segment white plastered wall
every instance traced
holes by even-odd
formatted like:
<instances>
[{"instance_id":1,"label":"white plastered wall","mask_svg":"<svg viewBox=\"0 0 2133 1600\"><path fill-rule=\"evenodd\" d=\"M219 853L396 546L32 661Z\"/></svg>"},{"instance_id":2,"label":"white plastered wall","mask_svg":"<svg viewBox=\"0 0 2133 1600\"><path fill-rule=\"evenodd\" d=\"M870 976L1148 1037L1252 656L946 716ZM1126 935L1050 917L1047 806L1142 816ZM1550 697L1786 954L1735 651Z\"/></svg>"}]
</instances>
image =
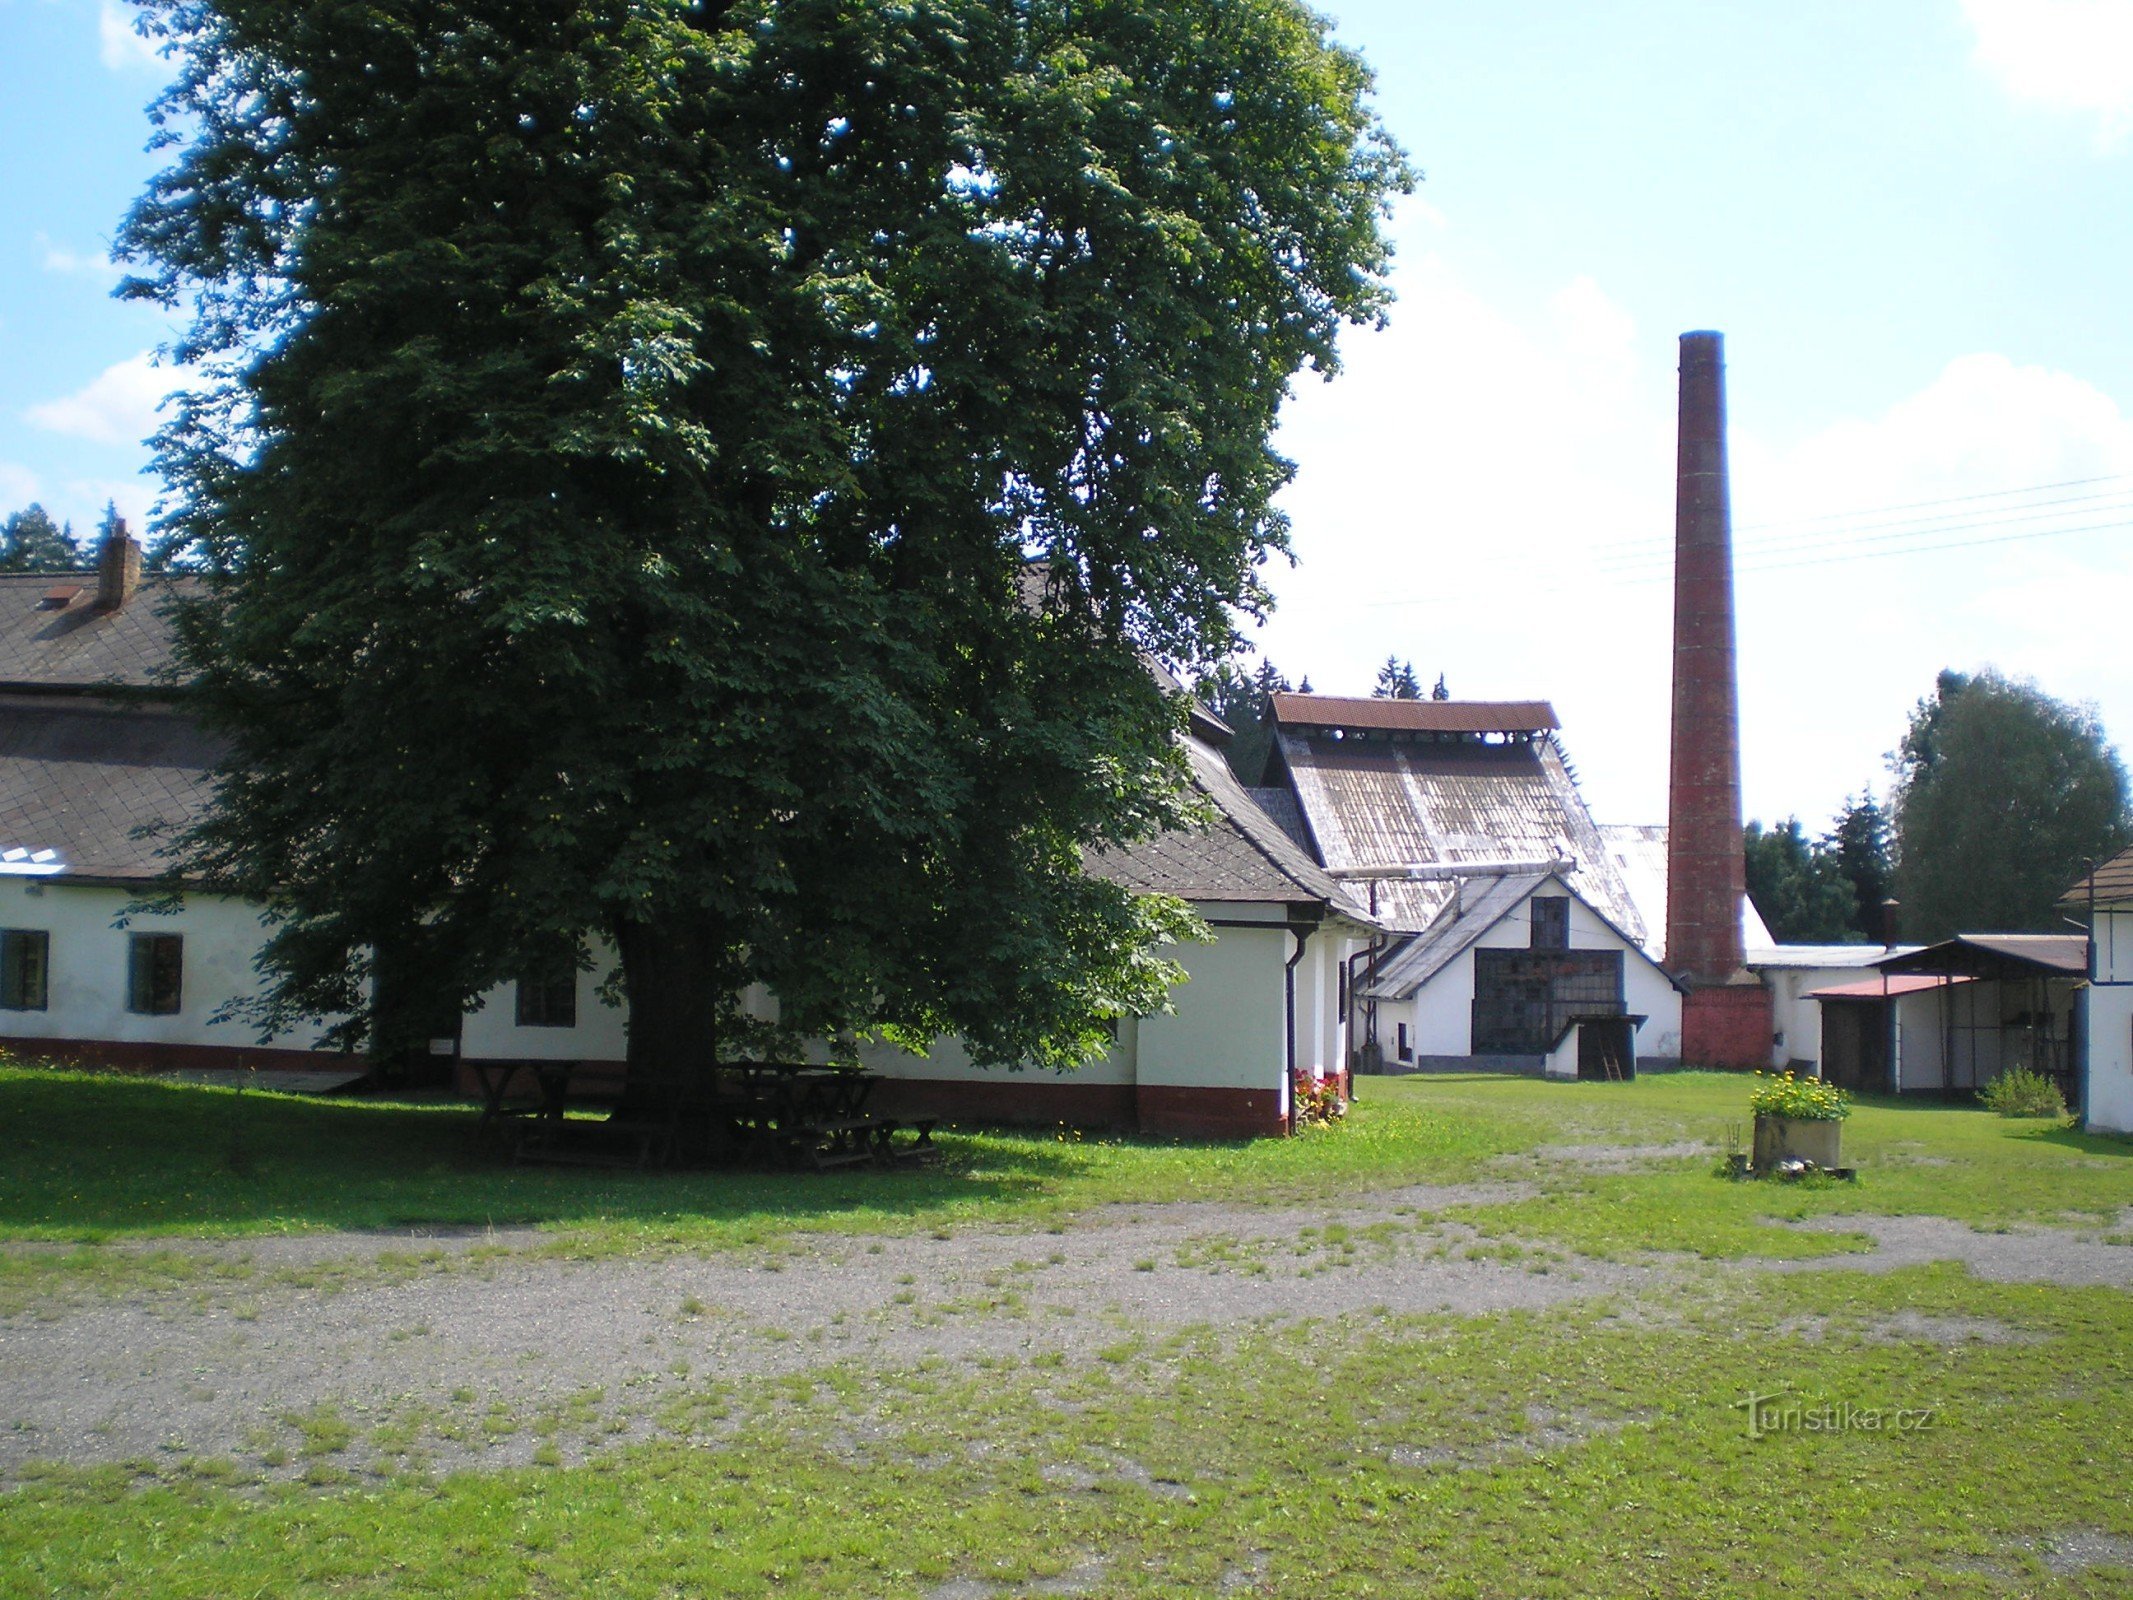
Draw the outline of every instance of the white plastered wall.
<instances>
[{"instance_id":1,"label":"white plastered wall","mask_svg":"<svg viewBox=\"0 0 2133 1600\"><path fill-rule=\"evenodd\" d=\"M1208 904L1195 907L1210 922L1252 921L1256 926L1215 926L1211 943L1174 946L1165 953L1187 972L1187 980L1171 992L1172 1013L1121 1021L1118 1045L1105 1058L1068 1074L981 1067L972 1062L958 1040L942 1039L923 1058L879 1044L861 1047L861 1064L892 1077L937 1081L1058 1082L1279 1090L1285 1088L1285 965L1293 945L1278 908ZM1323 930L1313 936L1297 971L1299 1065L1310 1066L1313 1051L1328 1070L1341 1060L1336 962L1343 941Z\"/></svg>"},{"instance_id":2,"label":"white plastered wall","mask_svg":"<svg viewBox=\"0 0 2133 1600\"><path fill-rule=\"evenodd\" d=\"M939 1040L925 1057L880 1044L861 1045L861 1064L892 1077L934 1081L1057 1082L1285 1090L1285 968L1294 946L1278 907L1209 904L1195 908L1210 921L1259 925L1214 927L1212 943L1177 946L1168 952L1189 974L1170 996L1175 1013L1121 1021L1117 1046L1103 1059L1068 1073L980 1067L955 1038ZM602 1004L595 991L612 961L611 950L596 946L592 970L579 975L576 1027L518 1027L515 986L507 982L490 991L464 1021L461 1053L470 1060L623 1060L626 1053L626 1010ZM1344 1061L1346 1040L1339 1009L1340 963L1363 945L1359 931L1335 921L1314 931L1295 970L1298 1067L1333 1072Z\"/></svg>"},{"instance_id":3,"label":"white plastered wall","mask_svg":"<svg viewBox=\"0 0 2133 1600\"><path fill-rule=\"evenodd\" d=\"M1527 949L1531 947L1531 894L1463 951L1449 962L1406 1003L1380 1002L1379 1038L1388 1062L1397 1062L1397 1024L1407 1022L1416 1056L1472 1054L1472 1003L1475 991L1475 948ZM1636 1035L1638 1058L1674 1059L1681 1054L1681 994L1636 945L1624 938L1575 895L1569 895L1569 943L1571 948L1622 951L1624 999L1629 1013L1646 1017ZM1535 895L1566 895L1569 890L1553 879L1534 890Z\"/></svg>"},{"instance_id":4,"label":"white plastered wall","mask_svg":"<svg viewBox=\"0 0 2133 1600\"><path fill-rule=\"evenodd\" d=\"M1820 968L1768 968L1759 973L1772 998L1773 1022L1772 1066L1783 1067L1794 1061L1811 1063L1819 1075L1822 1050L1822 1002L1808 998L1819 990L1859 983L1874 976L1872 971L1853 966Z\"/></svg>"},{"instance_id":5,"label":"white plastered wall","mask_svg":"<svg viewBox=\"0 0 2133 1600\"><path fill-rule=\"evenodd\" d=\"M617 1062L626 1060L626 1007L604 1003L597 992L616 963L612 946L602 939L591 944L592 968L576 974L576 1024L571 1027L522 1027L517 1024L517 986L514 981L497 985L482 995L462 1021L461 1056L469 1060L537 1061L562 1060Z\"/></svg>"},{"instance_id":6,"label":"white plastered wall","mask_svg":"<svg viewBox=\"0 0 2133 1600\"><path fill-rule=\"evenodd\" d=\"M2084 1107L2087 1126L2098 1131L2133 1133L2133 907L2098 911L2093 938L2092 985L2087 992L2085 1028L2086 1068Z\"/></svg>"},{"instance_id":7,"label":"white plastered wall","mask_svg":"<svg viewBox=\"0 0 2133 1600\"><path fill-rule=\"evenodd\" d=\"M263 1046L278 1049L314 1049L320 1028L267 1041L242 1022L210 1020L228 1001L258 996L264 985L254 965L266 933L255 908L228 896L192 894L175 913L126 915L136 896L127 890L11 876L0 878L0 927L43 931L49 934L47 1004L45 1011L0 1011L0 1037L243 1049ZM165 1015L142 1015L129 1011L129 938L132 933L178 933L184 936L180 1011Z\"/></svg>"}]
</instances>

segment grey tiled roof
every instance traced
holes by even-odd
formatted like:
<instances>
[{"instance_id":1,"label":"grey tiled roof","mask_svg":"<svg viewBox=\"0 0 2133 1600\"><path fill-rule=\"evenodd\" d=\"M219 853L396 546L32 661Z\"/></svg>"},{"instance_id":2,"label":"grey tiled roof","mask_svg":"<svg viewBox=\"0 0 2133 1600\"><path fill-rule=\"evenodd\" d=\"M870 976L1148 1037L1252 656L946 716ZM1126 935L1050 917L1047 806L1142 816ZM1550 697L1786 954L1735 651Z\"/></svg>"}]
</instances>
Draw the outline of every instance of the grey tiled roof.
<instances>
[{"instance_id":1,"label":"grey tiled roof","mask_svg":"<svg viewBox=\"0 0 2133 1600\"><path fill-rule=\"evenodd\" d=\"M143 824L182 826L197 818L209 799L208 771L218 756L217 744L182 713L149 706L114 706L76 698L37 698L17 695L0 698L0 849L53 850L68 875L144 882L160 876L159 840L133 837Z\"/></svg>"},{"instance_id":2,"label":"grey tiled roof","mask_svg":"<svg viewBox=\"0 0 2133 1600\"><path fill-rule=\"evenodd\" d=\"M169 661L172 645L171 629L161 604L184 580L150 579L124 608L109 612L96 606L97 579L94 573L0 575L0 684L63 688L110 686L144 687L156 682L155 673ZM48 592L75 587L80 592L64 607L41 604Z\"/></svg>"},{"instance_id":3,"label":"grey tiled roof","mask_svg":"<svg viewBox=\"0 0 2133 1600\"><path fill-rule=\"evenodd\" d=\"M1352 893L1309 858L1255 802L1233 775L1219 752L1202 740L1190 737L1184 742L1196 786L1215 808L1215 820L1205 829L1171 831L1124 851L1091 852L1087 868L1094 875L1143 893L1162 893L1200 902L1317 902L1342 915L1366 924L1370 919Z\"/></svg>"}]
</instances>

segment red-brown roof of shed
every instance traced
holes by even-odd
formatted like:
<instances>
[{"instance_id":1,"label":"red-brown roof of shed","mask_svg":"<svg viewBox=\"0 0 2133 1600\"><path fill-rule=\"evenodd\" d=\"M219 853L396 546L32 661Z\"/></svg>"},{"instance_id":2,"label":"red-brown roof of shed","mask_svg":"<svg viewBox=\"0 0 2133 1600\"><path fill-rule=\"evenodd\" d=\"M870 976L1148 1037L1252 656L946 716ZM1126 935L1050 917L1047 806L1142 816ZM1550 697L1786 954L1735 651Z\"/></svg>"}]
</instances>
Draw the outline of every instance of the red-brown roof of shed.
<instances>
[{"instance_id":1,"label":"red-brown roof of shed","mask_svg":"<svg viewBox=\"0 0 2133 1600\"><path fill-rule=\"evenodd\" d=\"M1284 726L1338 728L1372 731L1457 734L1550 732L1561 726L1549 702L1446 701L1345 697L1278 692L1270 697L1276 722Z\"/></svg>"}]
</instances>

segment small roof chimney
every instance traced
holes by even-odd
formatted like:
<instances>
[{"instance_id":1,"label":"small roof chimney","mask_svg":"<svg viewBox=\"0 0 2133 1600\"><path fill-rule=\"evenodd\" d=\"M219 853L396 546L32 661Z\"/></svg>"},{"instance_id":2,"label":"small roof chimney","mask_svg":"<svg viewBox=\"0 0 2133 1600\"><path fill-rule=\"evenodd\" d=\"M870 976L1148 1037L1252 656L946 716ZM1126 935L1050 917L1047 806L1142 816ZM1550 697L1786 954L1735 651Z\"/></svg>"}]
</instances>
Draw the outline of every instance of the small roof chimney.
<instances>
[{"instance_id":1,"label":"small roof chimney","mask_svg":"<svg viewBox=\"0 0 2133 1600\"><path fill-rule=\"evenodd\" d=\"M98 605L102 610L119 611L139 589L143 560L142 546L128 533L124 518L114 520L99 552L98 569Z\"/></svg>"}]
</instances>

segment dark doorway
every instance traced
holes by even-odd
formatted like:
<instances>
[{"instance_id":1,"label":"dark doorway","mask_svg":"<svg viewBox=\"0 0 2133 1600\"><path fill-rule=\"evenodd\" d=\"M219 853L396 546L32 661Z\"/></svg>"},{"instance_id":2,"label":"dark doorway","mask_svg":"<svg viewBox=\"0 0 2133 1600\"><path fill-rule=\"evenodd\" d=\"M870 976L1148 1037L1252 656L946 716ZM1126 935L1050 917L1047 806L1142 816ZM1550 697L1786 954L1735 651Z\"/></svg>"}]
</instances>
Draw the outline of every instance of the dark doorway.
<instances>
[{"instance_id":1,"label":"dark doorway","mask_svg":"<svg viewBox=\"0 0 2133 1600\"><path fill-rule=\"evenodd\" d=\"M1636 1076L1634 1043L1635 1023L1630 1017L1582 1018L1579 1023L1578 1076L1580 1080L1614 1081L1632 1079Z\"/></svg>"},{"instance_id":2,"label":"dark doorway","mask_svg":"<svg viewBox=\"0 0 2133 1600\"><path fill-rule=\"evenodd\" d=\"M1822 1021L1821 1076L1834 1086L1856 1092L1891 1093L1889 1062L1889 1002L1876 998L1859 999L1826 999L1821 1001Z\"/></svg>"}]
</instances>

